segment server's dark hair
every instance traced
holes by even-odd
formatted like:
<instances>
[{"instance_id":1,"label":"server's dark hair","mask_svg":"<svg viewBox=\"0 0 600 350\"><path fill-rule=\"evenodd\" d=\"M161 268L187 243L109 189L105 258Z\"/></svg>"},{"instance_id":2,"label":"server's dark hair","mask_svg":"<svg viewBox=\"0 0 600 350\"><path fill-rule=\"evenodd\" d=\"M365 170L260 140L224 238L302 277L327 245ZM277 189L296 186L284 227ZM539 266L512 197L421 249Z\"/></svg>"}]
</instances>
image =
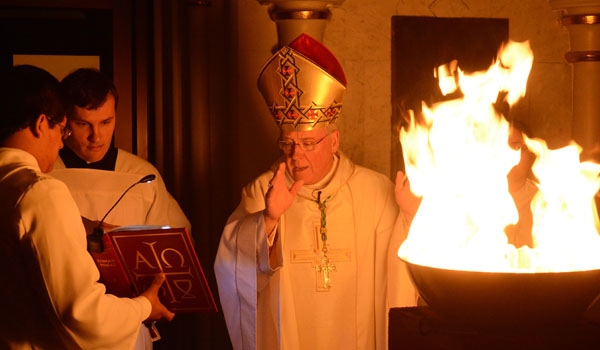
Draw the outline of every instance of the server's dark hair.
<instances>
[{"instance_id":1,"label":"server's dark hair","mask_svg":"<svg viewBox=\"0 0 600 350\"><path fill-rule=\"evenodd\" d=\"M65 113L59 94L59 80L44 69L31 65L17 65L3 72L0 77L0 107L2 111L0 115L0 142L4 142L9 137L19 130L33 126L40 114L45 114L51 126L64 121Z\"/></svg>"},{"instance_id":2,"label":"server's dark hair","mask_svg":"<svg viewBox=\"0 0 600 350\"><path fill-rule=\"evenodd\" d=\"M111 78L100 70L93 68L79 68L63 78L60 84L61 88L61 95L68 117L72 116L73 111L75 106L91 110L97 109L104 104L109 94L113 96L116 108L118 101L118 95L117 90Z\"/></svg>"}]
</instances>

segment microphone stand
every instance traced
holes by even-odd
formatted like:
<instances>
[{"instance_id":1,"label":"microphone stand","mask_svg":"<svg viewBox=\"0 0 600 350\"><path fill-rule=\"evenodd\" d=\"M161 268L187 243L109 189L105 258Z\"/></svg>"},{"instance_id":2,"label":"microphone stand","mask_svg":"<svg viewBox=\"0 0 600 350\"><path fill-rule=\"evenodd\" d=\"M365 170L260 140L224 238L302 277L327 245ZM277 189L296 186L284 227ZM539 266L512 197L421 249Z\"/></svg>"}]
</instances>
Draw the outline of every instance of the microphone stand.
<instances>
[{"instance_id":1,"label":"microphone stand","mask_svg":"<svg viewBox=\"0 0 600 350\"><path fill-rule=\"evenodd\" d=\"M138 181L134 183L125 190L118 199L99 222L90 235L87 235L87 241L88 251L98 253L102 253L104 250L104 245L102 239L104 234L104 230L101 226L108 215L112 211L125 195L125 194L135 186L142 183L149 183L156 179L156 174L150 174L145 176Z\"/></svg>"}]
</instances>

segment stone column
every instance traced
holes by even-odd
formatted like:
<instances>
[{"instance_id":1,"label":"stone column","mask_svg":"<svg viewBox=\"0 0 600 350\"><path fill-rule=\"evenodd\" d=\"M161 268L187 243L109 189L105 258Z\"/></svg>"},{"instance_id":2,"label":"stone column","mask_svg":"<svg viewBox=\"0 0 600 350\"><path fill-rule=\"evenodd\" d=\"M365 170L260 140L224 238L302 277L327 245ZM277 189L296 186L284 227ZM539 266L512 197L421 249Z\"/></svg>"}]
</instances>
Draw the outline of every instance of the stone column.
<instances>
[{"instance_id":1,"label":"stone column","mask_svg":"<svg viewBox=\"0 0 600 350\"><path fill-rule=\"evenodd\" d=\"M573 105L572 138L583 147L582 158L600 161L600 0L548 0L553 9L561 11L561 21L568 31L570 39L570 51L565 54L566 61L573 65L573 83L572 87Z\"/></svg>"},{"instance_id":2,"label":"stone column","mask_svg":"<svg viewBox=\"0 0 600 350\"><path fill-rule=\"evenodd\" d=\"M256 0L262 5L268 5L268 9L270 17L277 25L278 43L280 47L286 45L298 36L303 33L307 34L322 42L325 27L332 14L330 9L339 5L345 0Z\"/></svg>"}]
</instances>

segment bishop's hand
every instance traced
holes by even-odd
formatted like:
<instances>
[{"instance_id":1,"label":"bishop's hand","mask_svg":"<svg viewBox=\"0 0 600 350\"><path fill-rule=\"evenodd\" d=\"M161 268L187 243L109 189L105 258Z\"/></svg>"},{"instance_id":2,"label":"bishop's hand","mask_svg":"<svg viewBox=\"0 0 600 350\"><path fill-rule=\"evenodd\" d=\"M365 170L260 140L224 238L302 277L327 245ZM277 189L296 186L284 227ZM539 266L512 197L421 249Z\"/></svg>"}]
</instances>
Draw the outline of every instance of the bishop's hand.
<instances>
[{"instance_id":1,"label":"bishop's hand","mask_svg":"<svg viewBox=\"0 0 600 350\"><path fill-rule=\"evenodd\" d=\"M290 207L294 200L297 193L303 185L305 181L301 180L297 181L288 189L285 181L285 163L281 163L269 183L269 188L265 195L265 207L263 214L265 223L266 233L271 232L275 227L281 215Z\"/></svg>"}]
</instances>

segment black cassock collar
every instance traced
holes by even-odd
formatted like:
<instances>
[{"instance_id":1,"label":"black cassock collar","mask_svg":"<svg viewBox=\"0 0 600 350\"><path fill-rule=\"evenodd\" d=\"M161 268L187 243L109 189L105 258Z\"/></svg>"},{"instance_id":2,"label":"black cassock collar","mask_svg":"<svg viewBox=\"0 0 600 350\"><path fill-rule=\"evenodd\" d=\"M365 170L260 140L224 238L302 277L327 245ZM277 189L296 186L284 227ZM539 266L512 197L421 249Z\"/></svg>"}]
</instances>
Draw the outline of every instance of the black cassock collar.
<instances>
[{"instance_id":1,"label":"black cassock collar","mask_svg":"<svg viewBox=\"0 0 600 350\"><path fill-rule=\"evenodd\" d=\"M116 161L118 150L116 147L111 147L106 154L102 159L96 162L88 163L84 160L77 156L70 148L65 146L59 152L60 157L67 168L85 168L101 170L107 170L114 171L115 169Z\"/></svg>"}]
</instances>

